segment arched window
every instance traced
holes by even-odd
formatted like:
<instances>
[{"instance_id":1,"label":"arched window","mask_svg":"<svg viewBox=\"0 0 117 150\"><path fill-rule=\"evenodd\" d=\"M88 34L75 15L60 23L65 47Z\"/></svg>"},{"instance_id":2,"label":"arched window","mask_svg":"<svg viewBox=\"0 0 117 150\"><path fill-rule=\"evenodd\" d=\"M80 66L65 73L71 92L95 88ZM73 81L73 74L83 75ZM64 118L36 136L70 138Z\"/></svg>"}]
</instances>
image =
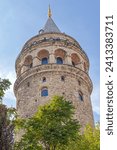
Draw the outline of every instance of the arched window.
<instances>
[{"instance_id":1,"label":"arched window","mask_svg":"<svg viewBox=\"0 0 117 150\"><path fill-rule=\"evenodd\" d=\"M63 61L61 57L57 57L56 59L56 63L59 64L63 64Z\"/></svg>"},{"instance_id":2,"label":"arched window","mask_svg":"<svg viewBox=\"0 0 117 150\"><path fill-rule=\"evenodd\" d=\"M65 81L65 76L61 76L61 81Z\"/></svg>"},{"instance_id":3,"label":"arched window","mask_svg":"<svg viewBox=\"0 0 117 150\"><path fill-rule=\"evenodd\" d=\"M29 68L32 68L33 67L33 63L30 63Z\"/></svg>"},{"instance_id":4,"label":"arched window","mask_svg":"<svg viewBox=\"0 0 117 150\"><path fill-rule=\"evenodd\" d=\"M32 68L33 66L33 59L31 55L29 55L25 58L24 65L28 68Z\"/></svg>"},{"instance_id":5,"label":"arched window","mask_svg":"<svg viewBox=\"0 0 117 150\"><path fill-rule=\"evenodd\" d=\"M44 96L48 96L48 89L45 87L41 89L41 96L43 97Z\"/></svg>"},{"instance_id":6,"label":"arched window","mask_svg":"<svg viewBox=\"0 0 117 150\"><path fill-rule=\"evenodd\" d=\"M42 64L48 64L48 58L44 57L43 59L42 57Z\"/></svg>"},{"instance_id":7,"label":"arched window","mask_svg":"<svg viewBox=\"0 0 117 150\"><path fill-rule=\"evenodd\" d=\"M72 60L72 64L75 68L75 64Z\"/></svg>"},{"instance_id":8,"label":"arched window","mask_svg":"<svg viewBox=\"0 0 117 150\"><path fill-rule=\"evenodd\" d=\"M79 92L79 98L82 102L83 100L83 96L82 92Z\"/></svg>"},{"instance_id":9,"label":"arched window","mask_svg":"<svg viewBox=\"0 0 117 150\"><path fill-rule=\"evenodd\" d=\"M72 53L71 56L72 65L74 66L74 67L80 63L80 59L78 55L76 53Z\"/></svg>"},{"instance_id":10,"label":"arched window","mask_svg":"<svg viewBox=\"0 0 117 150\"><path fill-rule=\"evenodd\" d=\"M43 77L42 80L42 82L46 82L46 77Z\"/></svg>"}]
</instances>

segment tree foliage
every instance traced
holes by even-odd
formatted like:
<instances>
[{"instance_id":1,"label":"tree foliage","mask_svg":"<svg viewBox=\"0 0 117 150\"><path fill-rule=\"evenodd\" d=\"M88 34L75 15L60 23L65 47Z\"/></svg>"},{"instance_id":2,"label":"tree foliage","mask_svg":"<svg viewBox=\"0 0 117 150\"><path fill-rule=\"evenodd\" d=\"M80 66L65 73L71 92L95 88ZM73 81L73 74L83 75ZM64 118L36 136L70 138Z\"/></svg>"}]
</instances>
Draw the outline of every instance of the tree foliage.
<instances>
[{"instance_id":1,"label":"tree foliage","mask_svg":"<svg viewBox=\"0 0 117 150\"><path fill-rule=\"evenodd\" d=\"M66 146L66 150L100 150L100 131L99 124L98 124L94 127L96 128L92 128L90 125L86 125L86 127L83 134L80 135L80 138L76 139L76 141L71 141L67 147ZM58 149L61 150L63 149Z\"/></svg>"},{"instance_id":2,"label":"tree foliage","mask_svg":"<svg viewBox=\"0 0 117 150\"><path fill-rule=\"evenodd\" d=\"M6 90L10 87L11 84L9 80L7 79L1 79L0 77L0 150L10 150L12 149L13 141L13 129L14 127L12 123L14 114L15 114L15 109L13 108L7 108L3 103L2 105L2 100Z\"/></svg>"},{"instance_id":3,"label":"tree foliage","mask_svg":"<svg viewBox=\"0 0 117 150\"><path fill-rule=\"evenodd\" d=\"M15 113L15 109L13 108L7 108L5 105L1 104L0 105L0 150L11 150L13 146L13 141L14 143L13 138L13 128L14 130L13 121L13 114ZM11 118L12 115L12 120Z\"/></svg>"},{"instance_id":4,"label":"tree foliage","mask_svg":"<svg viewBox=\"0 0 117 150\"><path fill-rule=\"evenodd\" d=\"M1 79L0 77L0 102L2 102L2 99L4 95L6 90L10 87L11 84L9 80L7 79Z\"/></svg>"},{"instance_id":5,"label":"tree foliage","mask_svg":"<svg viewBox=\"0 0 117 150\"><path fill-rule=\"evenodd\" d=\"M94 129L89 125L87 125L83 133L82 134L79 132L80 126L78 122L74 119L73 118L74 112L74 108L71 102L66 101L63 97L57 96L55 96L48 104L39 107L37 112L33 117L26 119L22 119L20 118L16 120L16 127L20 129L23 129L25 132L20 141L16 142L15 146L15 150L66 150L99 150L100 148L100 133L99 124L97 124Z\"/></svg>"},{"instance_id":6,"label":"tree foliage","mask_svg":"<svg viewBox=\"0 0 117 150\"><path fill-rule=\"evenodd\" d=\"M80 127L79 122L74 119L73 118L74 112L74 108L71 102L65 100L63 97L59 96L55 96L49 103L43 106L40 106L36 114L32 117L28 119L18 119L16 122L17 126L23 128L25 132L20 141L15 144L15 149L18 150L42 150L42 148L46 150L56 150L61 148L62 146L64 150L67 144L68 145L70 141L75 141L79 135L79 131Z\"/></svg>"},{"instance_id":7,"label":"tree foliage","mask_svg":"<svg viewBox=\"0 0 117 150\"><path fill-rule=\"evenodd\" d=\"M85 129L83 136L82 134L81 142L79 142L80 144L79 143L80 150L87 150L85 149L90 150L100 150L100 132L99 125L96 125L94 129L89 125L87 125Z\"/></svg>"}]
</instances>

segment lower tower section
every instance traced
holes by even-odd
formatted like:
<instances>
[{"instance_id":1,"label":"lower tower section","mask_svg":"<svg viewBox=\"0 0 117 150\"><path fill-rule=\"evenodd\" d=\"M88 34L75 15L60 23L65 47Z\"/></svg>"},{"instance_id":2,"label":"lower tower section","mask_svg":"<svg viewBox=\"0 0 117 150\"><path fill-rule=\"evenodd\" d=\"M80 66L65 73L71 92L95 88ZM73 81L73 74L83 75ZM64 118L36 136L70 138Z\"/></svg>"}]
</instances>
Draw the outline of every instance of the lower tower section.
<instances>
[{"instance_id":1,"label":"lower tower section","mask_svg":"<svg viewBox=\"0 0 117 150\"><path fill-rule=\"evenodd\" d=\"M23 76L18 78L15 84L15 92L17 100L17 109L19 116L23 118L30 117L37 111L38 106L43 105L49 101L54 95L60 95L64 96L67 100L72 101L72 102L76 109L75 116L76 120L77 118L84 129L85 125L89 123L93 126L93 117L91 104L90 95L92 88L92 84L88 75L82 71L82 70L69 65L53 64L47 64L45 65L41 65L31 69L31 70L26 71L23 75Z\"/></svg>"}]
</instances>

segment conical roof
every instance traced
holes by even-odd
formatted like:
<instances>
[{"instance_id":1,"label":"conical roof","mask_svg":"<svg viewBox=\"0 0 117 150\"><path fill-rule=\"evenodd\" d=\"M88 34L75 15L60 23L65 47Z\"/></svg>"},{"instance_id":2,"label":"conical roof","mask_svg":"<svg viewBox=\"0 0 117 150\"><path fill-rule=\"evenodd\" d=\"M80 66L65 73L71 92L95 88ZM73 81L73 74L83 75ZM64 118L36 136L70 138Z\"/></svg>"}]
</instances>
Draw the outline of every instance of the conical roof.
<instances>
[{"instance_id":1,"label":"conical roof","mask_svg":"<svg viewBox=\"0 0 117 150\"><path fill-rule=\"evenodd\" d=\"M61 32L57 26L54 22L52 18L50 17L49 17L43 29L43 32L46 33L52 32L56 32L60 33Z\"/></svg>"},{"instance_id":2,"label":"conical roof","mask_svg":"<svg viewBox=\"0 0 117 150\"><path fill-rule=\"evenodd\" d=\"M60 33L61 32L57 26L54 22L52 18L51 19L52 14L51 9L49 4L48 15L48 19L43 29L42 28L42 33L48 33L55 32Z\"/></svg>"}]
</instances>

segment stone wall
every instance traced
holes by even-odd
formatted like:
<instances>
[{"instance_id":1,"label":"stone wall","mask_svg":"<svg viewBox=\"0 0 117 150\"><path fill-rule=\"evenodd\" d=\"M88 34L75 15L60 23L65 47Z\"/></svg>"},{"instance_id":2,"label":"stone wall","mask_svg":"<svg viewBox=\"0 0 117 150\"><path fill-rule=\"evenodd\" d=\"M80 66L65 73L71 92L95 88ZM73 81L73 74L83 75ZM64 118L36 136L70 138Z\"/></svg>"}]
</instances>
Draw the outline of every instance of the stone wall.
<instances>
[{"instance_id":1,"label":"stone wall","mask_svg":"<svg viewBox=\"0 0 117 150\"><path fill-rule=\"evenodd\" d=\"M55 95L62 95L68 100L72 102L76 109L75 115L74 117L78 119L83 127L88 123L94 126L92 109L90 97L92 90L92 83L90 78L88 74L89 66L89 61L86 55L77 42L72 38L63 34L45 34L43 35L34 37L27 42L24 46L21 52L16 61L16 67L17 79L14 86L14 90L17 100L17 109L19 116L24 118L32 116L37 110L39 105L43 105L48 102ZM38 41L46 36L46 40L51 38L57 38L58 36L62 39L66 40L72 43L72 45L66 44L65 42L59 40L54 42L52 41L47 41L30 46L33 42ZM40 91L44 88L48 88L48 96L42 96ZM60 56L63 60L63 64L56 64L56 58ZM44 57L48 57L48 64L41 65L41 62ZM42 81L45 77L46 81Z\"/></svg>"}]
</instances>

